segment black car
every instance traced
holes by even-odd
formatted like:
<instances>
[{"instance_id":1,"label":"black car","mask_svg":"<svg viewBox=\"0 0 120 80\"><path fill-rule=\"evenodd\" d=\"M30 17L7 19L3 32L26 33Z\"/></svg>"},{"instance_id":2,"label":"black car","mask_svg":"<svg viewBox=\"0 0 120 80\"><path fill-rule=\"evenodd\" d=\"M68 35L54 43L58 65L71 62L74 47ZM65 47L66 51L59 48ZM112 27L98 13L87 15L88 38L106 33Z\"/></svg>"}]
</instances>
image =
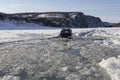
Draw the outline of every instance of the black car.
<instances>
[{"instance_id":1,"label":"black car","mask_svg":"<svg viewBox=\"0 0 120 80\"><path fill-rule=\"evenodd\" d=\"M72 36L72 30L69 28L62 28L62 29L59 36L62 38L71 38Z\"/></svg>"}]
</instances>

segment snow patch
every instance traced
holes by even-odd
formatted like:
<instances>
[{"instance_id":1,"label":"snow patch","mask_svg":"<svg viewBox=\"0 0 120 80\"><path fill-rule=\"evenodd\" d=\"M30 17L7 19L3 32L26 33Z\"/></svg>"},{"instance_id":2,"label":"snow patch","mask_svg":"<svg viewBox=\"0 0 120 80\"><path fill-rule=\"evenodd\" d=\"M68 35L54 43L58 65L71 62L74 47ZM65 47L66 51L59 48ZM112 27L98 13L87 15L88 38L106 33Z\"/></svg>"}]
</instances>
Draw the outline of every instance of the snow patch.
<instances>
[{"instance_id":1,"label":"snow patch","mask_svg":"<svg viewBox=\"0 0 120 80\"><path fill-rule=\"evenodd\" d=\"M113 80L120 80L120 54L117 58L113 57L111 57L105 60L104 58L99 64L101 67L105 69L112 79Z\"/></svg>"},{"instance_id":2,"label":"snow patch","mask_svg":"<svg viewBox=\"0 0 120 80\"><path fill-rule=\"evenodd\" d=\"M75 19L77 15L72 15L71 18L74 19Z\"/></svg>"},{"instance_id":3,"label":"snow patch","mask_svg":"<svg viewBox=\"0 0 120 80\"><path fill-rule=\"evenodd\" d=\"M45 29L55 29L55 28L48 26L42 26L32 23L31 24L24 22L18 23L14 21L11 21L7 20L9 21L0 21L0 30L32 30Z\"/></svg>"},{"instance_id":4,"label":"snow patch","mask_svg":"<svg viewBox=\"0 0 120 80\"><path fill-rule=\"evenodd\" d=\"M59 18L64 18L64 15L60 14L41 14L36 17L38 18L46 18L44 17L50 18L54 18L52 17Z\"/></svg>"},{"instance_id":5,"label":"snow patch","mask_svg":"<svg viewBox=\"0 0 120 80\"><path fill-rule=\"evenodd\" d=\"M20 80L20 78L15 76L7 75L9 76L5 76L2 78L0 78L0 80Z\"/></svg>"},{"instance_id":6,"label":"snow patch","mask_svg":"<svg viewBox=\"0 0 120 80\"><path fill-rule=\"evenodd\" d=\"M68 67L66 67L68 66L64 67L63 66L62 71L68 71Z\"/></svg>"},{"instance_id":7,"label":"snow patch","mask_svg":"<svg viewBox=\"0 0 120 80\"><path fill-rule=\"evenodd\" d=\"M22 17L26 18L27 17L32 17L32 15L22 15Z\"/></svg>"},{"instance_id":8,"label":"snow patch","mask_svg":"<svg viewBox=\"0 0 120 80\"><path fill-rule=\"evenodd\" d=\"M78 37L82 37L80 36L87 37L91 37L89 36L94 37L103 37L103 39L99 41L102 41L104 45L108 45L106 46L111 45L120 45L120 35L119 37L120 34L118 30L120 30L120 29L115 28L117 29L113 28L105 28L107 29L103 28L97 28L99 29L95 28L97 29L88 29L84 30L83 28L83 31L76 31L75 36ZM104 30L103 31L103 29L104 29ZM112 29L113 29L113 30L112 31Z\"/></svg>"},{"instance_id":9,"label":"snow patch","mask_svg":"<svg viewBox=\"0 0 120 80\"><path fill-rule=\"evenodd\" d=\"M120 40L116 39L118 40L113 40L113 43L117 45L120 45Z\"/></svg>"},{"instance_id":10,"label":"snow patch","mask_svg":"<svg viewBox=\"0 0 120 80\"><path fill-rule=\"evenodd\" d=\"M41 38L44 36L44 38L48 38L58 36L59 32L59 30L55 29L53 30L55 31L48 29L50 30L46 30L42 29L44 30L40 29L42 30L1 30L0 33L0 43L5 42L17 41L22 40L36 39Z\"/></svg>"},{"instance_id":11,"label":"snow patch","mask_svg":"<svg viewBox=\"0 0 120 80\"><path fill-rule=\"evenodd\" d=\"M94 36L99 36L108 37L112 35L112 34L107 33L105 30L95 30L93 34L91 35Z\"/></svg>"},{"instance_id":12,"label":"snow patch","mask_svg":"<svg viewBox=\"0 0 120 80\"><path fill-rule=\"evenodd\" d=\"M110 38L103 40L103 44L108 45L120 45L120 38L110 37L112 38Z\"/></svg>"}]
</instances>

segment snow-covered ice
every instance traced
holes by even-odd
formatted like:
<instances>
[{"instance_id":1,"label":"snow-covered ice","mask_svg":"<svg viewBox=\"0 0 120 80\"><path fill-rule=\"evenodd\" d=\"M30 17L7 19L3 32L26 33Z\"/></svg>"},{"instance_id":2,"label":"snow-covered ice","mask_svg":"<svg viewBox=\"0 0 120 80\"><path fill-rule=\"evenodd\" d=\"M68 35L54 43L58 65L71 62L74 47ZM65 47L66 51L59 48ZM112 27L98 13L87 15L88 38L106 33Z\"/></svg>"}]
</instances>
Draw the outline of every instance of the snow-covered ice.
<instances>
[{"instance_id":1,"label":"snow-covered ice","mask_svg":"<svg viewBox=\"0 0 120 80\"><path fill-rule=\"evenodd\" d=\"M2 78L0 78L0 80L20 80L20 78L15 76L7 75L9 76L5 76Z\"/></svg>"},{"instance_id":2,"label":"snow-covered ice","mask_svg":"<svg viewBox=\"0 0 120 80\"><path fill-rule=\"evenodd\" d=\"M103 59L99 64L101 67L105 69L112 79L113 80L120 80L120 54L117 58L115 57L111 57L107 59Z\"/></svg>"},{"instance_id":3,"label":"snow-covered ice","mask_svg":"<svg viewBox=\"0 0 120 80\"><path fill-rule=\"evenodd\" d=\"M47 35L45 37L49 38L47 37L53 37L58 35L58 32L61 30L55 30L57 29L53 30L46 30L42 29L44 30L1 30L0 33L0 43L5 42L17 41L22 40L36 39L43 37L40 35ZM51 34L53 35L50 35Z\"/></svg>"},{"instance_id":4,"label":"snow-covered ice","mask_svg":"<svg viewBox=\"0 0 120 80\"><path fill-rule=\"evenodd\" d=\"M47 28L47 27L40 26L36 26L36 30L32 30L34 26L22 26L22 30L20 26L7 26L7 24L2 24L1 22L0 31L0 80L30 80L46 80L44 79L51 80L55 79L64 80L111 80L120 80L120 29L118 28L96 28L76 29L72 29L73 31L73 39L69 40L57 38L52 38L58 36L61 29L53 28L52 27L48 29ZM101 68L102 68L107 72L102 72ZM108 77L104 76L105 74L107 75L108 73Z\"/></svg>"}]
</instances>

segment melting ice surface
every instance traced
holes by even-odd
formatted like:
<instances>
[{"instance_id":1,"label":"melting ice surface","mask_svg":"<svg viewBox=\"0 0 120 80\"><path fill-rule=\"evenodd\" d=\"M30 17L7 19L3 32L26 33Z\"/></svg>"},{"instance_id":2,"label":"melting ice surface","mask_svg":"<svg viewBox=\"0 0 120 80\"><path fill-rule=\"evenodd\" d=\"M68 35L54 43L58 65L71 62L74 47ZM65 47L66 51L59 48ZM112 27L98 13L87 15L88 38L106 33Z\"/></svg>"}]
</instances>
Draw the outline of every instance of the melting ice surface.
<instances>
[{"instance_id":1,"label":"melting ice surface","mask_svg":"<svg viewBox=\"0 0 120 80\"><path fill-rule=\"evenodd\" d=\"M89 80L110 80L103 75L102 72L100 68L103 68L110 77L111 80L120 80L120 48L119 50L120 44L120 29L118 28L106 28L78 29L73 29L73 39L69 40L62 39L56 38L52 38L58 35L60 31L60 29L42 29L37 27L36 30L32 30L31 26L31 30L24 30L24 26L22 31L18 29L17 30L0 30L0 80L30 80L40 80L38 79L45 80L45 79L50 80L56 79L63 80L84 80L82 79ZM3 27L6 28L8 27ZM10 29L10 25L9 28Z\"/></svg>"}]
</instances>

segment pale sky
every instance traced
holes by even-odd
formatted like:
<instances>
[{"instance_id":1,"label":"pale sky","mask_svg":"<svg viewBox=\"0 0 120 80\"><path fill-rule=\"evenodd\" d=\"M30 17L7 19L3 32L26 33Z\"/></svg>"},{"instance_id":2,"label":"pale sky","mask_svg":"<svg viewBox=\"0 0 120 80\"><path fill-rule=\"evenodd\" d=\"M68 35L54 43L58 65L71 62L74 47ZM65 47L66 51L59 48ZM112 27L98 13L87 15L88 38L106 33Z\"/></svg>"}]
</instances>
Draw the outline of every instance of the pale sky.
<instances>
[{"instance_id":1,"label":"pale sky","mask_svg":"<svg viewBox=\"0 0 120 80\"><path fill-rule=\"evenodd\" d=\"M120 22L120 0L0 0L0 12L8 13L12 13L27 12L47 12L60 11L69 12L73 11L82 12L85 14L94 16L99 17L104 21L111 22Z\"/></svg>"}]
</instances>

